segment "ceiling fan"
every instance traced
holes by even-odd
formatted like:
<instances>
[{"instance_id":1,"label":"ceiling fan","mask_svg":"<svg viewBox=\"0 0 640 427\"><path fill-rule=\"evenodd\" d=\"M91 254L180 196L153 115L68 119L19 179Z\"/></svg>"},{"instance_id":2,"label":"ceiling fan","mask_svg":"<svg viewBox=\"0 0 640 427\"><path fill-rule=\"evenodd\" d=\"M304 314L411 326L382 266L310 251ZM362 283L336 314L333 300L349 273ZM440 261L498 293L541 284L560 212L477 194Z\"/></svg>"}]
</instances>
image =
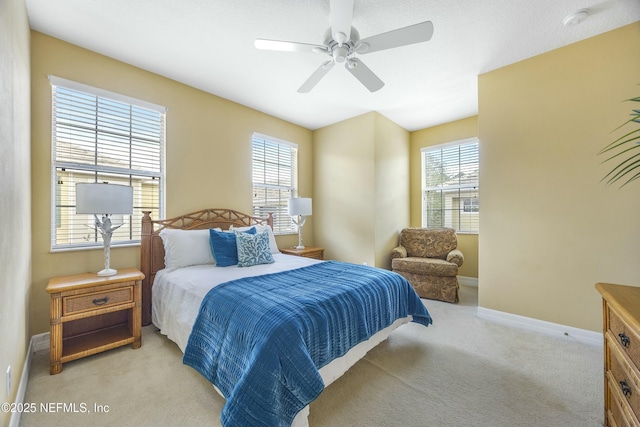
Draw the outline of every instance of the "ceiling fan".
<instances>
[{"instance_id":1,"label":"ceiling fan","mask_svg":"<svg viewBox=\"0 0 640 427\"><path fill-rule=\"evenodd\" d=\"M259 49L298 52L309 52L326 54L331 58L322 63L300 87L297 92L306 93L312 90L316 85L331 69L337 63L344 63L346 69L362 83L369 91L374 92L384 87L384 82L375 74L360 60L356 56L417 43L430 40L433 34L433 23L427 21L387 32L383 33L360 40L357 30L351 26L354 0L330 0L330 12L331 26L325 33L322 45L274 40L256 39L254 45Z\"/></svg>"}]
</instances>

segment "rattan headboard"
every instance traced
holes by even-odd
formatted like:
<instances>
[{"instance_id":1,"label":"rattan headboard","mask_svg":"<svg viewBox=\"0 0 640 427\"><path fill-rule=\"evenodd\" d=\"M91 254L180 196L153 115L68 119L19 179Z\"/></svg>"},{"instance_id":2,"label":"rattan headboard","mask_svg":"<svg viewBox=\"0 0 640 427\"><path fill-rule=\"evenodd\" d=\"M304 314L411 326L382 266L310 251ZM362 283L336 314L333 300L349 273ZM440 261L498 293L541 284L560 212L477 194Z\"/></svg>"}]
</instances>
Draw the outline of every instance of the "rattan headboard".
<instances>
[{"instance_id":1,"label":"rattan headboard","mask_svg":"<svg viewBox=\"0 0 640 427\"><path fill-rule=\"evenodd\" d=\"M152 220L148 211L143 212L141 243L141 269L145 276L142 283L142 324L147 325L151 323L151 303L152 287L156 272L164 268L164 246L158 232L166 228L190 230L214 228L229 229L232 225L237 227L254 225L259 224L273 226L273 218L271 214L266 218L254 217L231 209L206 209L169 219L159 220Z\"/></svg>"}]
</instances>

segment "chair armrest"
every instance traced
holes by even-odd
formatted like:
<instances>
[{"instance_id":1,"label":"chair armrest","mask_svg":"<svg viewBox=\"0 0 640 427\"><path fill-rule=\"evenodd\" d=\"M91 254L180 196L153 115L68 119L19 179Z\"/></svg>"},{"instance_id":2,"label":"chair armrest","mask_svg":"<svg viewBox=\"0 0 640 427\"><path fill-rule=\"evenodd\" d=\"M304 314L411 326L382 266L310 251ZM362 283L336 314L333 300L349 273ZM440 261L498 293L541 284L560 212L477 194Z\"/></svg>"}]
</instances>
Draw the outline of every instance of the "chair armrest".
<instances>
[{"instance_id":1,"label":"chair armrest","mask_svg":"<svg viewBox=\"0 0 640 427\"><path fill-rule=\"evenodd\" d=\"M464 260L464 256L462 252L458 249L455 249L448 253L446 260L449 262L454 263L459 267L463 264Z\"/></svg>"},{"instance_id":2,"label":"chair armrest","mask_svg":"<svg viewBox=\"0 0 640 427\"><path fill-rule=\"evenodd\" d=\"M406 258L407 256L407 250L403 246L399 246L395 248L394 248L391 253L391 257L392 259L397 258Z\"/></svg>"}]
</instances>

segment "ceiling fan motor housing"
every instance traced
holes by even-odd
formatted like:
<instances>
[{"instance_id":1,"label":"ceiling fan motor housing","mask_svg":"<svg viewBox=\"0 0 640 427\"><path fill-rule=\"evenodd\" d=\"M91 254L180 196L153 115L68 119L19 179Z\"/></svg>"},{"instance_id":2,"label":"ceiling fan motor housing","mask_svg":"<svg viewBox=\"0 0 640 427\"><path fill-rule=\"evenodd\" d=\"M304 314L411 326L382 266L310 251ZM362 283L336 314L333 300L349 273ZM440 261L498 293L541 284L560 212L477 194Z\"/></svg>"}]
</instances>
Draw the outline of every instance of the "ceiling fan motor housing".
<instances>
[{"instance_id":1,"label":"ceiling fan motor housing","mask_svg":"<svg viewBox=\"0 0 640 427\"><path fill-rule=\"evenodd\" d=\"M355 53L354 47L356 46L359 40L359 32L353 27L351 27L351 35L349 40L336 41L333 36L330 28L327 29L325 33L323 43L327 48L327 53L332 56L336 63L343 63ZM339 33L337 34L344 35L343 33Z\"/></svg>"}]
</instances>

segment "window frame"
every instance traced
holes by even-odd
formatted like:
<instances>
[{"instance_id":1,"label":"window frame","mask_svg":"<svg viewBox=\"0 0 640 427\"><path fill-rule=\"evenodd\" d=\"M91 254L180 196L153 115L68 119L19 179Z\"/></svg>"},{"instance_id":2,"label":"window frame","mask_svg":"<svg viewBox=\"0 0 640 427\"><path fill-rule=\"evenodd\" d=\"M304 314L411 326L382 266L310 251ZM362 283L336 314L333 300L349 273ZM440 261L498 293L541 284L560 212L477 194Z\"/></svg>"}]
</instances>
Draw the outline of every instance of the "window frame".
<instances>
[{"instance_id":1,"label":"window frame","mask_svg":"<svg viewBox=\"0 0 640 427\"><path fill-rule=\"evenodd\" d=\"M454 228L458 234L479 234L480 230L480 217L479 195L480 191L479 180L480 154L480 143L478 137L473 137L431 146L422 147L420 151L421 185L421 223L422 227L432 228L447 227ZM475 156L477 167L476 178L469 183L455 185L450 183L444 183L427 187L427 179L426 154L456 147L460 150L461 146L462 147L475 144L477 146L477 152ZM444 201L444 193L451 193L451 200L458 200L457 209L453 208L447 209L445 204L441 208L442 216L444 217L442 225L431 225L427 224L427 204L428 206L427 196L429 192L437 192L440 191L440 199ZM477 202L473 206L475 210L467 211L466 208L465 200L472 197L477 198ZM447 224L447 211L453 219L455 211L457 213L457 224ZM477 219L471 221L476 227L469 227L461 228L463 222L468 221L477 215ZM456 165L454 162L454 167L457 167L459 174L461 163L459 159ZM464 194L466 193L475 193L475 195Z\"/></svg>"},{"instance_id":2,"label":"window frame","mask_svg":"<svg viewBox=\"0 0 640 427\"><path fill-rule=\"evenodd\" d=\"M298 230L297 226L288 215L287 210L287 202L290 197L298 197L298 169L299 165L298 154L299 147L298 144L260 133L254 132L251 137L252 210L252 215L259 217L265 217L269 213L273 214L274 225L273 230L275 235L282 235L297 234ZM265 144L268 143L277 145L279 149L289 149L289 153L291 157L290 182L285 184L270 184L256 181L256 162L255 153L257 141L261 141ZM265 194L268 189L275 190L289 196L283 197L278 194L278 203L274 204L268 204L269 197ZM257 196L256 187L265 189L264 205L256 205L256 201L260 200ZM278 180L286 178L286 172L281 175L277 170ZM283 164L278 163L278 168Z\"/></svg>"},{"instance_id":3,"label":"window frame","mask_svg":"<svg viewBox=\"0 0 640 427\"><path fill-rule=\"evenodd\" d=\"M134 222L142 219L136 217L137 210L157 209L157 213L160 218L164 217L165 207L165 186L166 118L167 108L145 101L62 78L50 75L51 99L51 211L50 252L59 252L103 248L103 240L96 230L88 232L90 241L84 242L58 243L58 224L63 225L62 210L73 208L74 196L69 195L69 202L65 204L58 200L60 193L57 188L59 172L63 171L71 178L75 172L83 177L76 182L107 182L131 185L136 179L140 184L139 198L134 199L134 215L126 216L129 227L123 227L119 236L116 229L110 246L136 246L140 244L139 228ZM147 110L150 114L157 114L159 131L152 134L158 139L159 145L151 154L157 158L149 168L135 167L132 163L135 158L136 151L131 149L133 141L139 139L131 127L128 134L128 167L114 167L97 161L90 163L75 159L60 159L57 154L61 150L65 151L57 137L58 125L64 115L58 111L57 88L77 92L84 96L96 98L96 108L83 110L98 117L98 102L126 104L133 111ZM79 230L80 223L90 230L93 223L89 215L79 215L74 213L67 215L66 225L71 236ZM151 207L143 204L148 193L142 190L142 180L154 182L157 178L158 187ZM101 133L97 126L93 131L97 141L104 143L98 136L104 137L106 133ZM66 126L70 129L80 129L76 123ZM96 160L99 154L97 142L95 152ZM116 142L107 145L110 149L114 149ZM130 118L128 122L135 125L136 121ZM113 215L116 219L123 216Z\"/></svg>"}]
</instances>

